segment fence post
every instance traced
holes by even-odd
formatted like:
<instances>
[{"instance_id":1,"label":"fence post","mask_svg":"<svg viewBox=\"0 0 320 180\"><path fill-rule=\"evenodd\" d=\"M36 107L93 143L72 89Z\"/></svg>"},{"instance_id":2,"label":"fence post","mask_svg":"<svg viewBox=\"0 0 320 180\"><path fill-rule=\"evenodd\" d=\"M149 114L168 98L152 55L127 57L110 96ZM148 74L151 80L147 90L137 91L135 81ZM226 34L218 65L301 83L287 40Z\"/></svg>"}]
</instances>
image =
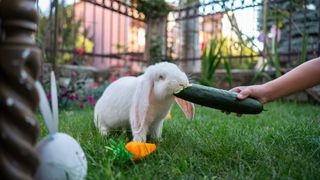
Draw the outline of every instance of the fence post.
<instances>
[{"instance_id":1,"label":"fence post","mask_svg":"<svg viewBox=\"0 0 320 180\"><path fill-rule=\"evenodd\" d=\"M263 46L264 44L263 49L263 57L265 60L266 58L269 64L271 62L269 58L270 58L269 55L267 39L268 30L267 29L268 27L267 26L268 6L268 0L264 0L263 3L263 27L264 37Z\"/></svg>"},{"instance_id":2,"label":"fence post","mask_svg":"<svg viewBox=\"0 0 320 180\"><path fill-rule=\"evenodd\" d=\"M39 72L40 54L40 50L36 47L34 33L37 28L38 15L35 5L35 0L5 0L0 2L0 86L0 175L1 179L32 179L35 173L39 163L38 156L33 146L37 139L39 128L35 117L35 113L39 100L37 92L34 83L38 76Z\"/></svg>"}]
</instances>

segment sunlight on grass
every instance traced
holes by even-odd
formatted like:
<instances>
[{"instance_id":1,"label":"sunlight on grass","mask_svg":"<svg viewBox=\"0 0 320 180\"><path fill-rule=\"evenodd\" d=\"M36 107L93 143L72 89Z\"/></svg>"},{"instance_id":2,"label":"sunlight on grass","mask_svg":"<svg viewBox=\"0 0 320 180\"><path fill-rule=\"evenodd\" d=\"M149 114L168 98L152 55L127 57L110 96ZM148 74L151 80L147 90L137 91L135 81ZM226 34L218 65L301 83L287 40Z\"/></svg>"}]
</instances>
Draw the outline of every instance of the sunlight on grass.
<instances>
[{"instance_id":1,"label":"sunlight on grass","mask_svg":"<svg viewBox=\"0 0 320 180\"><path fill-rule=\"evenodd\" d=\"M158 145L157 151L145 159L139 162L119 162L106 147L110 145L111 139L117 142L127 142L131 140L130 132L121 131L113 133L109 138L101 137L93 124L93 108L82 110L70 110L60 112L60 131L68 133L80 142L86 154L88 161L89 170L87 179L110 179L107 177L144 179L159 178L213 178L211 177L236 179L251 178L273 178L316 179L320 173L320 111L319 106L306 104L285 103L277 102L265 106L268 110L259 115L246 115L240 118L233 115L227 116L219 111L199 106L196 107L195 121L186 121L183 114L175 105L172 112L173 119L165 122L163 136L163 140ZM41 134L45 136L47 132L45 128Z\"/></svg>"}]
</instances>

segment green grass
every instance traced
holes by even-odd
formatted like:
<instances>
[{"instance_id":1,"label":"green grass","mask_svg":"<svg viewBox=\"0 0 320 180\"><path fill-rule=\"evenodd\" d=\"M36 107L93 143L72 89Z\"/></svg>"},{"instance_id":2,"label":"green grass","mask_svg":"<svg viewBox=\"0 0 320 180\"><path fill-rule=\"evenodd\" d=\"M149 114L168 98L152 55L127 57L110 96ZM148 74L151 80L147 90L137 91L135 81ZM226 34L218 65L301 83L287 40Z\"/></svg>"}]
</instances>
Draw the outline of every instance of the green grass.
<instances>
[{"instance_id":1,"label":"green grass","mask_svg":"<svg viewBox=\"0 0 320 180\"><path fill-rule=\"evenodd\" d=\"M114 159L114 155L105 147L110 145L111 140L125 143L131 140L130 133L121 132L115 133L107 138L100 136L93 124L92 115L94 109L60 111L60 131L68 133L78 140L86 153L88 164L88 174L87 179L108 179L112 178L121 179L196 179L210 179L214 178L231 179L319 179L320 171L320 107L315 105L277 102L269 104L264 108L269 109L259 115L245 115L239 119L234 114L228 116L217 110L197 106L195 120L190 122L185 120L181 111L175 105L172 112L173 120L165 121L163 136L163 140L157 144L157 151L139 162L124 162ZM43 130L42 136L46 134L47 130Z\"/></svg>"}]
</instances>

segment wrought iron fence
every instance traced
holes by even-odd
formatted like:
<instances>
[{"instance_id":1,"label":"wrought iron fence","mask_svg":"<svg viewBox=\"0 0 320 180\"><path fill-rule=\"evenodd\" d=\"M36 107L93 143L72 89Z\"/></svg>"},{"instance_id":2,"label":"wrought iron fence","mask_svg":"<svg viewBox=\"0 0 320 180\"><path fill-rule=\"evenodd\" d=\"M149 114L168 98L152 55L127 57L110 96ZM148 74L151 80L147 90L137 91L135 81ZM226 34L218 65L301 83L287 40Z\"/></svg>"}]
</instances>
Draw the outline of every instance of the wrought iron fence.
<instances>
[{"instance_id":1,"label":"wrought iron fence","mask_svg":"<svg viewBox=\"0 0 320 180\"><path fill-rule=\"evenodd\" d=\"M52 0L50 6L50 10L41 18L38 34L38 41L44 52L45 59L55 65L61 63L63 64L86 65L94 66L98 68L103 68L115 66L140 66L144 64L143 59L143 42L139 42L139 38L143 37L143 30L145 25L143 21L144 15L137 11L134 4L129 4L122 1L114 0L86 0L78 1L74 0L71 4L67 4L65 0L60 1Z\"/></svg>"},{"instance_id":2,"label":"wrought iron fence","mask_svg":"<svg viewBox=\"0 0 320 180\"><path fill-rule=\"evenodd\" d=\"M204 48L214 39L223 46L219 56L225 61L229 62L233 68L253 68L260 61L268 61L272 62L278 59L282 65L295 65L303 60L310 59L320 55L320 2L313 0L292 1L282 0L233 0L196 0L191 3L183 3L183 0L177 0L173 9L169 14L167 19L166 46L162 59L172 60L194 71L199 71ZM38 42L45 51L47 60L54 64L60 62L74 64L92 65L99 68L104 68L114 66L126 66L135 67L139 71L148 61L143 57L145 42L146 24L144 14L138 11L138 1L120 0L75 0L70 4L66 4L64 0L52 0L50 10L46 21L40 22L40 30L38 34Z\"/></svg>"},{"instance_id":3,"label":"wrought iron fence","mask_svg":"<svg viewBox=\"0 0 320 180\"><path fill-rule=\"evenodd\" d=\"M187 66L186 68L197 68L200 72L201 58L203 54L203 49L212 38L217 39L220 41L224 41L223 45L227 49L219 54L224 61L229 61L232 66L236 68L251 68L264 61L268 60L271 65L278 60L282 67L292 67L303 61L314 58L320 55L320 2L312 0L293 1L281 0L262 1L254 0L222 1L211 0L211 1L196 2L183 5L180 0L180 8L169 14L168 23L168 48L167 55ZM262 26L265 22L265 27Z\"/></svg>"}]
</instances>

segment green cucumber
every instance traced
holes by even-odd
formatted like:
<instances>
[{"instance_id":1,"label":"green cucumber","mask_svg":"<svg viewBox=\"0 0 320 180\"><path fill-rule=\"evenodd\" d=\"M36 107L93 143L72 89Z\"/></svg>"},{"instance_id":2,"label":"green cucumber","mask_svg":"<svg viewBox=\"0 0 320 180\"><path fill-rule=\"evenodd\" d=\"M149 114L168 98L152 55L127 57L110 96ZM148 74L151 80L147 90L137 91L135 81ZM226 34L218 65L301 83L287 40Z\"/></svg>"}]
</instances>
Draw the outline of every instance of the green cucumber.
<instances>
[{"instance_id":1,"label":"green cucumber","mask_svg":"<svg viewBox=\"0 0 320 180\"><path fill-rule=\"evenodd\" d=\"M263 110L263 106L260 102L253 98L247 98L243 100L237 99L237 93L235 92L228 91L211 87L204 86L196 84L192 84L192 85L187 87L180 91L174 93L175 96L188 101L201 105L230 112L234 112L244 114L260 114Z\"/></svg>"}]
</instances>

